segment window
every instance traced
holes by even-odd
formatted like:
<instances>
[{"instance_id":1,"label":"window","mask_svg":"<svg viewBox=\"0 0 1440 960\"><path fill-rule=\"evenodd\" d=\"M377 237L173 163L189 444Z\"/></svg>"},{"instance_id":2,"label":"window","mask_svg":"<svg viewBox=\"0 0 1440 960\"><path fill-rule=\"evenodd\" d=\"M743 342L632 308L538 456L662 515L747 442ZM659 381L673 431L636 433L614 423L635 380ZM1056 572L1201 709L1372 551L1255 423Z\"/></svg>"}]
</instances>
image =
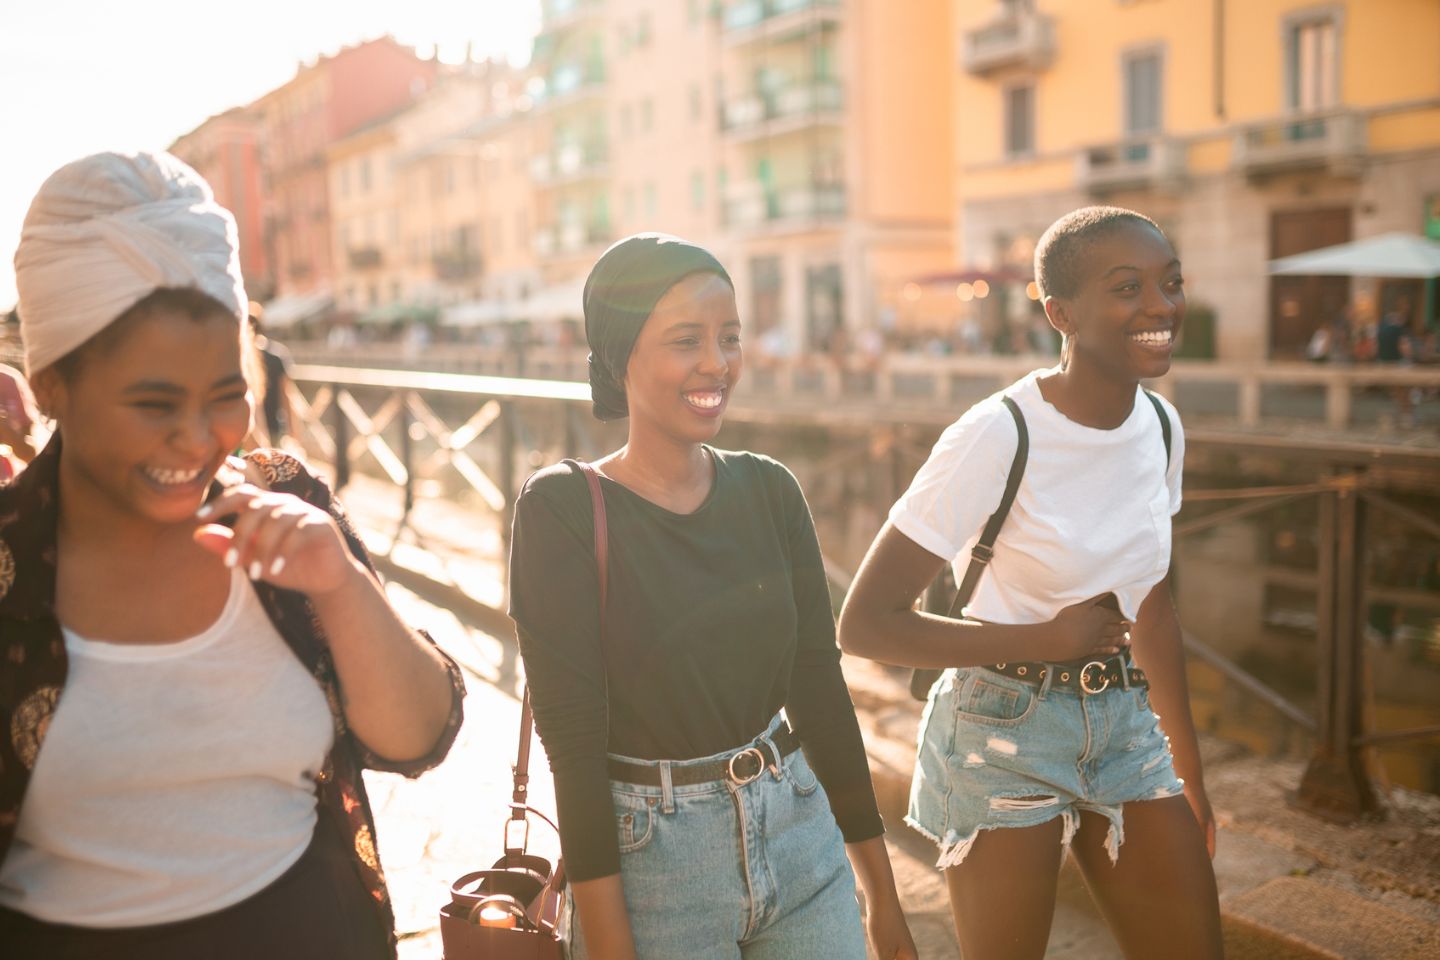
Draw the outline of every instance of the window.
<instances>
[{"instance_id":1,"label":"window","mask_svg":"<svg viewBox=\"0 0 1440 960\"><path fill-rule=\"evenodd\" d=\"M691 193L692 209L696 214L703 212L705 199L705 179L703 171L697 169L691 173Z\"/></svg>"},{"instance_id":2,"label":"window","mask_svg":"<svg viewBox=\"0 0 1440 960\"><path fill-rule=\"evenodd\" d=\"M632 131L632 111L629 103L621 105L619 113L619 130L622 138L630 138Z\"/></svg>"},{"instance_id":3,"label":"window","mask_svg":"<svg viewBox=\"0 0 1440 960\"><path fill-rule=\"evenodd\" d=\"M636 37L636 45L641 48L648 46L651 38L651 23L649 11L642 11L639 15L637 24Z\"/></svg>"},{"instance_id":4,"label":"window","mask_svg":"<svg viewBox=\"0 0 1440 960\"><path fill-rule=\"evenodd\" d=\"M1125 98L1125 133L1132 137L1160 131L1163 125L1162 57L1160 51L1152 50L1127 55L1123 62Z\"/></svg>"},{"instance_id":5,"label":"window","mask_svg":"<svg viewBox=\"0 0 1440 960\"><path fill-rule=\"evenodd\" d=\"M701 87L699 83L692 83L689 89L689 103L691 119L695 121L701 120L703 111L703 101Z\"/></svg>"},{"instance_id":6,"label":"window","mask_svg":"<svg viewBox=\"0 0 1440 960\"><path fill-rule=\"evenodd\" d=\"M1008 88L1005 92L1005 155L1012 158L1026 156L1034 153L1034 104L1034 87L1027 85Z\"/></svg>"},{"instance_id":7,"label":"window","mask_svg":"<svg viewBox=\"0 0 1440 960\"><path fill-rule=\"evenodd\" d=\"M653 128L654 112L653 102L650 98L646 98L641 102L640 109L640 130L643 132L649 132Z\"/></svg>"},{"instance_id":8,"label":"window","mask_svg":"<svg viewBox=\"0 0 1440 960\"><path fill-rule=\"evenodd\" d=\"M780 327L781 321L782 272L780 259L776 256L752 257L750 263L751 289L751 319L756 333L761 334L771 329Z\"/></svg>"},{"instance_id":9,"label":"window","mask_svg":"<svg viewBox=\"0 0 1440 960\"><path fill-rule=\"evenodd\" d=\"M1306 113L1321 111L1339 104L1339 60L1337 23L1333 15L1292 20L1286 27L1287 102L1291 110Z\"/></svg>"},{"instance_id":10,"label":"window","mask_svg":"<svg viewBox=\"0 0 1440 960\"><path fill-rule=\"evenodd\" d=\"M369 158L365 157L360 160L359 167L359 189L361 193L367 192L370 188L370 165Z\"/></svg>"}]
</instances>

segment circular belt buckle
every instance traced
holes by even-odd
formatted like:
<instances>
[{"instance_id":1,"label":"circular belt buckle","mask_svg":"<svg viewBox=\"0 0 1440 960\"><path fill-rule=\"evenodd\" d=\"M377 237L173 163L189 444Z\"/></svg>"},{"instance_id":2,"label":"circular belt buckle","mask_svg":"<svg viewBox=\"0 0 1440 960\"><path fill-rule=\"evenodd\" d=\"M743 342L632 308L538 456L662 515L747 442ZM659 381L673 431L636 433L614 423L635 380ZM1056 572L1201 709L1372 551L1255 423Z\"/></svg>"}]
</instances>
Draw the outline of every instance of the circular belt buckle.
<instances>
[{"instance_id":1,"label":"circular belt buckle","mask_svg":"<svg viewBox=\"0 0 1440 960\"><path fill-rule=\"evenodd\" d=\"M765 757L757 747L751 747L732 756L729 761L727 767L729 776L732 782L739 786L743 786L759 778L765 769ZM737 772L736 762L752 756L755 766L753 772L746 774Z\"/></svg>"},{"instance_id":2,"label":"circular belt buckle","mask_svg":"<svg viewBox=\"0 0 1440 960\"><path fill-rule=\"evenodd\" d=\"M1109 687L1110 679L1104 672L1105 665L1103 661L1089 661L1081 670L1079 676L1079 684L1083 692L1089 695L1099 694ZM1092 667L1098 668L1102 671L1100 675L1101 684L1096 688L1092 689L1090 685L1089 673Z\"/></svg>"}]
</instances>

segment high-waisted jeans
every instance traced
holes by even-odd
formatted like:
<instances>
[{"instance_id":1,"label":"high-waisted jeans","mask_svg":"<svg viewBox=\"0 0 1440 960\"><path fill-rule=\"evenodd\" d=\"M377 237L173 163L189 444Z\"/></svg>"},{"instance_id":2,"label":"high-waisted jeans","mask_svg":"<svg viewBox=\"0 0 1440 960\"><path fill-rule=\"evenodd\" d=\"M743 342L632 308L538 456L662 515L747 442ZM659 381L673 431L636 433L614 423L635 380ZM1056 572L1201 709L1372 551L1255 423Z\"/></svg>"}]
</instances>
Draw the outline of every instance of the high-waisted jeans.
<instances>
[{"instance_id":1,"label":"high-waisted jeans","mask_svg":"<svg viewBox=\"0 0 1440 960\"><path fill-rule=\"evenodd\" d=\"M725 779L689 785L670 785L670 770L726 758L752 746L747 744L714 756L685 761L627 761L660 768L661 786L612 782L624 895L640 960L795 960L799 958L862 960L866 954L853 874L826 796L800 749L787 756L778 771L767 769L756 779L742 786ZM568 896L559 922L571 960L588 958L572 898ZM783 720L778 717L755 743L771 738Z\"/></svg>"}]
</instances>

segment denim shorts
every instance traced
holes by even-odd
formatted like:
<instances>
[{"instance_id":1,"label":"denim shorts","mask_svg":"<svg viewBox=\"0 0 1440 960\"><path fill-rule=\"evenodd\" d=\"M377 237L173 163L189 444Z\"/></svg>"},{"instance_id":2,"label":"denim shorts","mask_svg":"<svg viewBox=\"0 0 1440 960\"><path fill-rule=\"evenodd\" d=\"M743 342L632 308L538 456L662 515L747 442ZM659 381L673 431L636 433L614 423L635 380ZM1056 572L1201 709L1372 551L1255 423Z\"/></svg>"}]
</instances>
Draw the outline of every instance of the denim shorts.
<instances>
[{"instance_id":1,"label":"denim shorts","mask_svg":"<svg viewBox=\"0 0 1440 960\"><path fill-rule=\"evenodd\" d=\"M866 948L855 892L855 879L825 792L799 749L746 785L737 785L726 779L671 787L669 770L729 757L751 746L747 744L714 756L684 761L626 761L660 768L663 787L611 781L624 894L639 960L736 960L791 960L795 958L865 960ZM584 960L588 956L571 894L567 894L558 925L571 960ZM753 744L772 737L783 721L779 716Z\"/></svg>"},{"instance_id":2,"label":"denim shorts","mask_svg":"<svg viewBox=\"0 0 1440 960\"><path fill-rule=\"evenodd\" d=\"M1161 730L1145 689L1116 685L1094 695L1023 682L981 667L948 669L933 687L923 714L906 823L939 845L939 869L962 864L981 830L1032 827L1059 817L1063 819L1062 844L1068 846L1079 823L1079 811L1089 810L1107 817L1110 827L1105 844L1113 862L1123 841L1123 804L1181 794L1184 785L1175 775L1168 739Z\"/></svg>"}]
</instances>

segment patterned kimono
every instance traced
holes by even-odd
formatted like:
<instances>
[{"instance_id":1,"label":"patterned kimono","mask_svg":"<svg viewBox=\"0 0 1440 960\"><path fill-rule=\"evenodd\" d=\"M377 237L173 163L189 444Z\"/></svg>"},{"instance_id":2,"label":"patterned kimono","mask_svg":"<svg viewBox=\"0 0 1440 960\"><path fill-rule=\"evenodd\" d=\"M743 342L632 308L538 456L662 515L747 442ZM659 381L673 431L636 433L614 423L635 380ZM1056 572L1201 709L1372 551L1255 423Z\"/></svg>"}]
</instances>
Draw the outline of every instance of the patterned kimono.
<instances>
[{"instance_id":1,"label":"patterned kimono","mask_svg":"<svg viewBox=\"0 0 1440 960\"><path fill-rule=\"evenodd\" d=\"M55 616L57 510L60 439L58 434L20 475L0 488L0 864L13 841L28 783L52 716L65 687L68 661L60 625ZM258 582L253 585L267 614L287 644L325 692L335 727L334 745L316 781L318 817L330 819L340 836L350 837L354 866L373 901L393 957L396 949L393 912L375 847L373 818L360 771L366 767L415 777L443 760L461 726L464 685L460 670L449 657L444 657L451 683L451 704L446 727L429 754L412 762L394 763L375 756L350 733L341 707L337 676L323 631L305 595ZM328 512L339 526L353 554L369 567L369 557L343 510L326 485L295 458L276 450L254 451L222 476L245 472L247 480L275 491L292 494Z\"/></svg>"}]
</instances>

